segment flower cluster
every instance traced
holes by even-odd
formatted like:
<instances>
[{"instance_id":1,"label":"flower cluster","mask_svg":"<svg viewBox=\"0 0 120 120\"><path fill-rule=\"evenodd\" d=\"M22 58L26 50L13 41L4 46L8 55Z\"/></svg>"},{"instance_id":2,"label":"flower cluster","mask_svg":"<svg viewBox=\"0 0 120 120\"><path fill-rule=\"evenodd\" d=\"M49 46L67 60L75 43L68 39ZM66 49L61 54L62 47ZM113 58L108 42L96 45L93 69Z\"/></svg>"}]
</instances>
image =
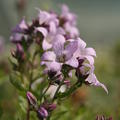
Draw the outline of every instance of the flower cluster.
<instances>
[{"instance_id":1,"label":"flower cluster","mask_svg":"<svg viewBox=\"0 0 120 120\"><path fill-rule=\"evenodd\" d=\"M94 59L96 56L96 51L92 48L86 47L86 43L80 38L80 34L78 29L76 26L76 15L70 12L69 8L65 5L63 5L61 11L59 15L54 12L49 12L43 11L38 9L38 16L31 23L27 23L24 18L13 30L10 38L12 42L16 45L16 50L11 51L12 55L17 61L17 65L12 63L14 66L14 70L18 71L23 77L21 81L28 79L29 83L20 87L21 90L26 85L27 90L32 92L27 92L27 96L28 102L33 108L37 113L38 117L41 119L47 118L50 114L49 113L56 108L54 101L58 98L64 98L68 96L83 84L89 85L100 86L108 93L107 89L103 84L98 81L94 73ZM44 83L44 79L48 79L48 86L45 86L46 90L44 89L42 90L42 94L40 98L40 105L38 105L36 97L34 97L32 93L33 89L32 90L32 85L38 77L42 79ZM42 101L51 85L58 86L54 94L51 99L46 102L46 98ZM42 76L34 77L34 70L39 66L42 72L43 70ZM36 65L35 66L36 60L35 62L36 55L40 55L40 65ZM72 76L76 76L76 80L72 84L71 80ZM63 85L65 88L64 92L61 92L60 89ZM32 54L33 50L35 52Z\"/></svg>"}]
</instances>

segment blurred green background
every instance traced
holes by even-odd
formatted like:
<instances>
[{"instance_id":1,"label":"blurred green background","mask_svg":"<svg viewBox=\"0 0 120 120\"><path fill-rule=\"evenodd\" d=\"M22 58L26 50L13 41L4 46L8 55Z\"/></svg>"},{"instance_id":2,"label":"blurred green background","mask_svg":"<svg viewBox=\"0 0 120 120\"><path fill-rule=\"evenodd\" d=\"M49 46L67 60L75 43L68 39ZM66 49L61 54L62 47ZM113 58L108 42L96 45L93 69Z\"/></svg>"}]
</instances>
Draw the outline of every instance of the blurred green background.
<instances>
[{"instance_id":1,"label":"blurred green background","mask_svg":"<svg viewBox=\"0 0 120 120\"><path fill-rule=\"evenodd\" d=\"M95 61L95 68L96 66L95 72L99 80L104 83L108 88L109 92L108 96L101 88L89 87L84 86L79 90L70 98L69 102L64 101L65 107L58 108L65 111L69 111L69 113L62 114L60 120L66 120L70 119L75 120L95 120L96 115L112 116L114 120L120 120L120 61L120 0L0 0L0 34L4 39L4 46L3 50L0 54L0 120L18 120L16 116L17 116L19 107L17 103L17 92L14 87L10 83L8 77L10 71L10 67L8 61L8 57L10 54L10 47L11 45L9 41L9 37L11 33L11 29L20 21L24 15L28 21L32 20L32 17L35 17L37 14L37 10L34 8L39 8L45 10L54 10L60 13L60 5L64 3L70 7L70 10L76 13L78 17L78 25L80 32L80 37L88 43L88 46L94 47L97 52L97 57ZM74 104L75 107L73 107L73 102Z\"/></svg>"}]
</instances>

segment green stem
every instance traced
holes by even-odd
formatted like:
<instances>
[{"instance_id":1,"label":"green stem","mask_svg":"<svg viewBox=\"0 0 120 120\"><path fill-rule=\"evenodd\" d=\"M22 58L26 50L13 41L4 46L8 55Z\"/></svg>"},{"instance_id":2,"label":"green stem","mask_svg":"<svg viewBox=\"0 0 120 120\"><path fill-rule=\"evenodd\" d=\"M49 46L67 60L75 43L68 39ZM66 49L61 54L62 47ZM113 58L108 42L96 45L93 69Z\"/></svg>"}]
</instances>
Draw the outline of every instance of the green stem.
<instances>
[{"instance_id":1,"label":"green stem","mask_svg":"<svg viewBox=\"0 0 120 120\"><path fill-rule=\"evenodd\" d=\"M62 86L65 79L65 77L58 87L53 97L52 102L54 102L54 100L55 100L58 93L61 87Z\"/></svg>"},{"instance_id":2,"label":"green stem","mask_svg":"<svg viewBox=\"0 0 120 120\"><path fill-rule=\"evenodd\" d=\"M41 96L41 102L42 100L42 99L48 90L50 86L50 82L48 86L49 87L47 87Z\"/></svg>"},{"instance_id":3,"label":"green stem","mask_svg":"<svg viewBox=\"0 0 120 120\"><path fill-rule=\"evenodd\" d=\"M60 98L64 98L67 97L72 93L78 88L81 86L82 86L82 82L80 83L76 82L69 90L59 95Z\"/></svg>"},{"instance_id":4,"label":"green stem","mask_svg":"<svg viewBox=\"0 0 120 120\"><path fill-rule=\"evenodd\" d=\"M31 91L31 87L33 78L33 64L35 59L36 53L34 53L32 60L32 67L28 77L29 81L30 79L29 86L29 91ZM27 114L26 119L27 120L31 119L30 118L30 105L28 100Z\"/></svg>"},{"instance_id":5,"label":"green stem","mask_svg":"<svg viewBox=\"0 0 120 120\"><path fill-rule=\"evenodd\" d=\"M29 120L30 118L30 104L28 103L27 111L27 115L26 120Z\"/></svg>"}]
</instances>

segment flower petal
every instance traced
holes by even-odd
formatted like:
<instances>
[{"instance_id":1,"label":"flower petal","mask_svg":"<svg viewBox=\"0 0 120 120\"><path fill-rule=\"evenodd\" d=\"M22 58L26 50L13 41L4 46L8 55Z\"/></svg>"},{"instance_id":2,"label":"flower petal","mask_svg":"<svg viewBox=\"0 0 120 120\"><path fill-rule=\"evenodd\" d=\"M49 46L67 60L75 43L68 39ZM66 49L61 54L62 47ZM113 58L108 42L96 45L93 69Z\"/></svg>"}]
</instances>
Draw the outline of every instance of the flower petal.
<instances>
[{"instance_id":1,"label":"flower petal","mask_svg":"<svg viewBox=\"0 0 120 120\"><path fill-rule=\"evenodd\" d=\"M11 31L14 33L24 33L27 28L28 30L28 27L24 19L22 19L20 23Z\"/></svg>"},{"instance_id":2,"label":"flower petal","mask_svg":"<svg viewBox=\"0 0 120 120\"><path fill-rule=\"evenodd\" d=\"M90 64L91 65L95 64L94 63L94 58L91 56L85 56L85 57L88 61Z\"/></svg>"},{"instance_id":3,"label":"flower petal","mask_svg":"<svg viewBox=\"0 0 120 120\"><path fill-rule=\"evenodd\" d=\"M18 33L14 33L10 38L11 41L14 42L18 42L22 41L22 39L23 35Z\"/></svg>"},{"instance_id":4,"label":"flower petal","mask_svg":"<svg viewBox=\"0 0 120 120\"><path fill-rule=\"evenodd\" d=\"M62 27L58 27L57 30L57 34L60 34L65 35L65 31Z\"/></svg>"},{"instance_id":5,"label":"flower petal","mask_svg":"<svg viewBox=\"0 0 120 120\"><path fill-rule=\"evenodd\" d=\"M68 60L72 57L74 53L77 49L78 45L78 42L76 41L72 41L74 42L70 42L65 48L65 54L66 52L65 56L66 54L66 60Z\"/></svg>"},{"instance_id":6,"label":"flower petal","mask_svg":"<svg viewBox=\"0 0 120 120\"><path fill-rule=\"evenodd\" d=\"M48 12L39 10L39 16L38 14L39 20L40 25L41 24L45 23L49 20L50 16L50 14Z\"/></svg>"},{"instance_id":7,"label":"flower petal","mask_svg":"<svg viewBox=\"0 0 120 120\"><path fill-rule=\"evenodd\" d=\"M65 39L64 36L63 36L59 34L57 35L56 36L54 40L53 47L53 49L57 57L61 56L63 54L64 48Z\"/></svg>"},{"instance_id":8,"label":"flower petal","mask_svg":"<svg viewBox=\"0 0 120 120\"><path fill-rule=\"evenodd\" d=\"M42 43L43 50L47 50L51 48L52 48L52 44L46 41L48 40L44 39Z\"/></svg>"},{"instance_id":9,"label":"flower petal","mask_svg":"<svg viewBox=\"0 0 120 120\"><path fill-rule=\"evenodd\" d=\"M23 18L19 25L20 28L23 29L28 29L28 27L24 19Z\"/></svg>"},{"instance_id":10,"label":"flower petal","mask_svg":"<svg viewBox=\"0 0 120 120\"><path fill-rule=\"evenodd\" d=\"M51 62L51 63L47 65L47 68L50 70L56 71L60 71L61 69L62 64L54 61L55 62Z\"/></svg>"},{"instance_id":11,"label":"flower petal","mask_svg":"<svg viewBox=\"0 0 120 120\"><path fill-rule=\"evenodd\" d=\"M96 77L94 73L91 73L85 81L91 84L92 85L97 86L101 86L106 92L108 95L108 91L105 85L99 82Z\"/></svg>"},{"instance_id":12,"label":"flower petal","mask_svg":"<svg viewBox=\"0 0 120 120\"><path fill-rule=\"evenodd\" d=\"M78 31L77 27L73 26L69 23L66 23L64 26L66 31L68 32L71 38L74 38L79 36L79 29Z\"/></svg>"},{"instance_id":13,"label":"flower petal","mask_svg":"<svg viewBox=\"0 0 120 120\"><path fill-rule=\"evenodd\" d=\"M80 38L77 39L78 43L78 48L85 48L86 47L86 43Z\"/></svg>"},{"instance_id":14,"label":"flower petal","mask_svg":"<svg viewBox=\"0 0 120 120\"><path fill-rule=\"evenodd\" d=\"M96 53L94 49L92 48L86 48L85 51L87 55L90 55L95 57L96 55Z\"/></svg>"},{"instance_id":15,"label":"flower petal","mask_svg":"<svg viewBox=\"0 0 120 120\"><path fill-rule=\"evenodd\" d=\"M69 11L69 9L67 5L63 4L61 8L62 12L62 14L70 12Z\"/></svg>"},{"instance_id":16,"label":"flower petal","mask_svg":"<svg viewBox=\"0 0 120 120\"><path fill-rule=\"evenodd\" d=\"M52 34L56 34L56 30L57 32L56 27L56 26L54 22L51 22L49 23L50 27L50 31Z\"/></svg>"},{"instance_id":17,"label":"flower petal","mask_svg":"<svg viewBox=\"0 0 120 120\"><path fill-rule=\"evenodd\" d=\"M42 33L44 37L46 37L48 33L47 31L48 30L43 27L38 27L34 30L41 32Z\"/></svg>"},{"instance_id":18,"label":"flower petal","mask_svg":"<svg viewBox=\"0 0 120 120\"><path fill-rule=\"evenodd\" d=\"M71 59L66 62L66 64L67 64L75 68L79 67L78 66L78 60L76 58L72 57Z\"/></svg>"},{"instance_id":19,"label":"flower petal","mask_svg":"<svg viewBox=\"0 0 120 120\"><path fill-rule=\"evenodd\" d=\"M56 57L54 53L55 52L49 51L48 51L44 53L41 58L42 61L55 61Z\"/></svg>"}]
</instances>

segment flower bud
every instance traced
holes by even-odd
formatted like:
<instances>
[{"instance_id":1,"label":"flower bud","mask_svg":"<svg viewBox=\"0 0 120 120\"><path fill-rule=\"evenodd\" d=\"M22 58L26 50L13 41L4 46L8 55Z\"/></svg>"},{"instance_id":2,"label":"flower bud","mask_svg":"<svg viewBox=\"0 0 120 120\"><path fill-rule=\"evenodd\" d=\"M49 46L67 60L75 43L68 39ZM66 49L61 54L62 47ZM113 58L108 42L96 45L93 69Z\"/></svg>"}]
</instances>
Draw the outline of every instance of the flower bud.
<instances>
[{"instance_id":1,"label":"flower bud","mask_svg":"<svg viewBox=\"0 0 120 120\"><path fill-rule=\"evenodd\" d=\"M48 112L49 110L49 112L54 110L55 108L56 110L56 104L52 103L45 102L40 106L44 107Z\"/></svg>"},{"instance_id":2,"label":"flower bud","mask_svg":"<svg viewBox=\"0 0 120 120\"><path fill-rule=\"evenodd\" d=\"M37 99L36 98L31 92L27 92L27 97L29 104L36 108L37 103Z\"/></svg>"},{"instance_id":3,"label":"flower bud","mask_svg":"<svg viewBox=\"0 0 120 120\"><path fill-rule=\"evenodd\" d=\"M18 53L23 53L24 51L21 45L19 44L17 44L16 47Z\"/></svg>"},{"instance_id":4,"label":"flower bud","mask_svg":"<svg viewBox=\"0 0 120 120\"><path fill-rule=\"evenodd\" d=\"M44 107L40 107L37 112L39 118L42 119L48 117L48 112Z\"/></svg>"},{"instance_id":5,"label":"flower bud","mask_svg":"<svg viewBox=\"0 0 120 120\"><path fill-rule=\"evenodd\" d=\"M48 110L53 111L55 108L56 110L56 104L52 103L54 104L49 104L48 106Z\"/></svg>"},{"instance_id":6,"label":"flower bud","mask_svg":"<svg viewBox=\"0 0 120 120\"><path fill-rule=\"evenodd\" d=\"M24 60L25 58L24 50L22 46L20 45L22 44L17 44L16 47L16 57L20 60Z\"/></svg>"}]
</instances>

